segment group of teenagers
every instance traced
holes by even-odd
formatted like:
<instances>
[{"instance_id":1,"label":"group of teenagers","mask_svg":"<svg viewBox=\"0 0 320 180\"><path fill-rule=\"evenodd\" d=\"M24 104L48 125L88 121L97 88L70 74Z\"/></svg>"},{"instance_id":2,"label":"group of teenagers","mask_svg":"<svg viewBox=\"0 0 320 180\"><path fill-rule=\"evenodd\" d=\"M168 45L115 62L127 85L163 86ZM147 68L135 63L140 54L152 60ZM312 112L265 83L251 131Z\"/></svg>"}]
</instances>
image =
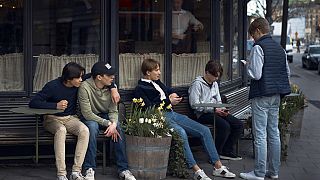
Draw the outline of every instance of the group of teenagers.
<instances>
[{"instance_id":1,"label":"group of teenagers","mask_svg":"<svg viewBox=\"0 0 320 180\"><path fill-rule=\"evenodd\" d=\"M117 102L121 99L114 81L116 70L107 63L99 61L93 65L89 74L85 74L85 69L79 64L72 62L66 64L62 71L62 76L49 82L33 97L29 104L30 108L37 108L60 109L61 113L43 116L43 124L45 129L54 135L54 147L57 171L57 180L68 180L65 161L65 141L67 132L77 136L77 141L74 158L74 162L69 180L94 180L96 167L97 137L102 129L106 137L110 137L114 148L118 174L121 179L130 180L136 179L129 169L126 152L124 133L118 120ZM246 64L249 76L252 77L249 98L252 99L253 127L255 142L255 170L247 173L240 173L240 177L247 179L263 179L266 175L274 179L278 177L280 162L280 147L279 132L277 127L280 96L287 94L288 84L281 81L288 78L288 68L286 63L285 53L271 38L269 34L269 24L264 18L258 18L249 26L249 33L254 38L256 45L251 52L250 61ZM233 147L240 137L243 130L243 125L241 121L230 114L226 108L206 108L194 106L200 103L222 103L217 82L223 73L222 66L216 61L210 60L204 68L204 75L196 78L191 84L188 91L189 95L189 102L197 117L194 121L186 116L175 112L171 109L166 109L164 115L167 122L180 136L183 142L184 155L188 168L192 169L194 173L193 178L197 180L207 180L211 179L198 165L194 158L188 142L188 135L199 138L213 167L211 174L215 176L230 178L237 177L226 166L222 165L221 159L234 160L243 159L235 153ZM143 99L146 107L157 106L164 102L168 105L176 106L183 98L171 88L160 82L160 63L153 59L145 59L141 66L142 77L138 82L134 92L134 97ZM213 123L213 115L216 115L216 135L214 140L209 128L203 124ZM275 64L280 66L274 72L273 68ZM277 79L278 83L268 83ZM271 151L267 153L267 139L268 147ZM269 162L267 168L267 154ZM81 113L76 113L79 108ZM270 50L274 46L278 47Z\"/></svg>"}]
</instances>

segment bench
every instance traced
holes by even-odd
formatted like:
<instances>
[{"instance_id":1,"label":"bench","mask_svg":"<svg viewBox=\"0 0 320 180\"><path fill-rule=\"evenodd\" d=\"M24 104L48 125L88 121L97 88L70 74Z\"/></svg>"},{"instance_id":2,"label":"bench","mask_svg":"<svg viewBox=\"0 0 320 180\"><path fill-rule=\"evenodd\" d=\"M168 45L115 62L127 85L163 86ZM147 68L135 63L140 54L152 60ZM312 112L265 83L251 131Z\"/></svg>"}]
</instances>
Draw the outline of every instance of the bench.
<instances>
[{"instance_id":1,"label":"bench","mask_svg":"<svg viewBox=\"0 0 320 180\"><path fill-rule=\"evenodd\" d=\"M249 133L249 134L242 137L241 139L245 139L252 140L252 144L253 142L251 127L251 106L250 102L248 98L249 92L249 87L243 87L238 89L237 89L227 93L221 94L222 100L225 103L235 104L236 106L229 108L231 114L242 121L244 124L244 132L246 129ZM184 95L186 96L183 96L183 100L177 105L173 107L174 111L178 113L186 115L190 118L192 119L196 119L196 117L191 108L189 102L188 95ZM211 132L213 132L213 125L209 124L204 124L210 128ZM239 155L239 140L238 143L236 147L236 151Z\"/></svg>"},{"instance_id":2,"label":"bench","mask_svg":"<svg viewBox=\"0 0 320 180\"><path fill-rule=\"evenodd\" d=\"M35 116L33 115L20 114L11 112L10 109L24 106L28 106L29 99L25 99L11 100L2 100L0 103L0 146L6 146L35 145L35 154L31 155L15 156L1 156L0 160L11 159L33 159L37 165L38 161L38 158L51 158L55 156L47 156L38 154L39 149L39 145L49 145L53 144L54 136L50 133L44 129L41 121L37 122ZM103 142L103 153L99 152L98 155L102 155L103 159L103 171L105 174L107 163L107 159L106 155L108 152L108 160L111 152L106 147L109 142L110 138L104 137L102 130L97 138L98 142ZM70 144L72 143L76 144L76 136L68 133L66 139L66 143ZM40 137L36 138L37 124L38 122L38 128L39 136ZM65 156L70 156L69 154Z\"/></svg>"},{"instance_id":3,"label":"bench","mask_svg":"<svg viewBox=\"0 0 320 180\"><path fill-rule=\"evenodd\" d=\"M249 94L249 87L243 87L238 89L237 89L222 95L222 101L225 103L235 104L238 105L230 108L229 109L231 114L243 122L244 126L244 130L243 135L241 139L248 140L252 140L252 145L253 147L254 148L254 144L252 131L251 126L251 115L252 117L251 110L251 103L249 99L248 100ZM236 151L239 155L239 140L238 143L236 147ZM253 148L253 150L254 153L254 149Z\"/></svg>"}]
</instances>

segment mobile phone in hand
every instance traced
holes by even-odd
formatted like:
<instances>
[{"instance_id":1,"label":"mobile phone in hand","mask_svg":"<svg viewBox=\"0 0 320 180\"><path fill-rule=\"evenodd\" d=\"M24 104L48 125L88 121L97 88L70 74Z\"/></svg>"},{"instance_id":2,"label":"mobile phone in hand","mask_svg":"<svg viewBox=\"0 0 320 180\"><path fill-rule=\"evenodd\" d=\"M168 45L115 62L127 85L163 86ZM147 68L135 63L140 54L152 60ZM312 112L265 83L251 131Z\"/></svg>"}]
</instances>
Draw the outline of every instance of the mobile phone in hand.
<instances>
[{"instance_id":1,"label":"mobile phone in hand","mask_svg":"<svg viewBox=\"0 0 320 180\"><path fill-rule=\"evenodd\" d=\"M247 63L247 61L245 60L240 60L245 66Z\"/></svg>"}]
</instances>

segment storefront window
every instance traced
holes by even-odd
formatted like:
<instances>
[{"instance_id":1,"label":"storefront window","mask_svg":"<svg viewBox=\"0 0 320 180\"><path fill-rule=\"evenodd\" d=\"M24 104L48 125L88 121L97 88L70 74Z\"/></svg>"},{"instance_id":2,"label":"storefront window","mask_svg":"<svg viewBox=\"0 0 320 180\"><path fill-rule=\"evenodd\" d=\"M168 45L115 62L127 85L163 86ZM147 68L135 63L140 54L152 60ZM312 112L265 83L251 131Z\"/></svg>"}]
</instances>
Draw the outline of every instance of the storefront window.
<instances>
[{"instance_id":1,"label":"storefront window","mask_svg":"<svg viewBox=\"0 0 320 180\"><path fill-rule=\"evenodd\" d=\"M161 65L161 72L162 70L161 78L163 81L164 73L164 36L160 32L161 23L164 16L164 0L153 1L137 0L120 0L119 3L119 85L121 89L130 89L134 88L141 77L140 68L143 60L147 58L151 58L159 61Z\"/></svg>"},{"instance_id":2,"label":"storefront window","mask_svg":"<svg viewBox=\"0 0 320 180\"><path fill-rule=\"evenodd\" d=\"M240 76L239 71L240 62L239 49L238 34L239 28L238 11L238 0L233 0L233 9L232 30L233 28L232 35L233 39L232 50L233 48L232 55L232 73L233 79L237 78Z\"/></svg>"},{"instance_id":3,"label":"storefront window","mask_svg":"<svg viewBox=\"0 0 320 180\"><path fill-rule=\"evenodd\" d=\"M231 80L231 74L229 66L230 66L230 52L231 54L230 47L230 28L230 21L232 18L229 13L230 11L228 8L228 4L227 4L229 0L221 0L220 5L220 36L221 43L220 46L220 62L223 68L223 74L221 78L222 81L226 81Z\"/></svg>"},{"instance_id":4,"label":"storefront window","mask_svg":"<svg viewBox=\"0 0 320 180\"><path fill-rule=\"evenodd\" d=\"M85 67L87 72L89 72L93 64L99 59L100 49L100 0L67 0L41 0L33 4L33 45L34 69L33 90L37 91L41 89L45 83L61 75L62 68L69 62L76 62Z\"/></svg>"},{"instance_id":5,"label":"storefront window","mask_svg":"<svg viewBox=\"0 0 320 180\"><path fill-rule=\"evenodd\" d=\"M196 1L192 0L172 0L172 70L172 86L188 86L192 81L196 77L204 74L205 65L210 59L210 35L211 29L210 16L211 12L210 5L211 1L209 0Z\"/></svg>"},{"instance_id":6,"label":"storefront window","mask_svg":"<svg viewBox=\"0 0 320 180\"><path fill-rule=\"evenodd\" d=\"M23 13L24 9L23 5L23 1L17 1L5 0L0 2L0 92L19 91L24 91L24 65L23 42Z\"/></svg>"}]
</instances>

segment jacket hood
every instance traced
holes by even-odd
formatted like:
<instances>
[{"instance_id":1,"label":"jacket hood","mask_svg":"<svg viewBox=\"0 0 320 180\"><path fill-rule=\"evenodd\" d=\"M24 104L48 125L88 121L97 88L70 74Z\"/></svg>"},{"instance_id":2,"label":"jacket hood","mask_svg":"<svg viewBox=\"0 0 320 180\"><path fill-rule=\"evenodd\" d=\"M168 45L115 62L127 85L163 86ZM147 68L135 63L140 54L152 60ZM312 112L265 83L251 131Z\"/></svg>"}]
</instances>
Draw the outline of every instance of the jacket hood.
<instances>
[{"instance_id":1,"label":"jacket hood","mask_svg":"<svg viewBox=\"0 0 320 180\"><path fill-rule=\"evenodd\" d=\"M195 82L199 82L208 86L208 84L203 78L203 76L199 76L195 78L192 82L192 84Z\"/></svg>"}]
</instances>

